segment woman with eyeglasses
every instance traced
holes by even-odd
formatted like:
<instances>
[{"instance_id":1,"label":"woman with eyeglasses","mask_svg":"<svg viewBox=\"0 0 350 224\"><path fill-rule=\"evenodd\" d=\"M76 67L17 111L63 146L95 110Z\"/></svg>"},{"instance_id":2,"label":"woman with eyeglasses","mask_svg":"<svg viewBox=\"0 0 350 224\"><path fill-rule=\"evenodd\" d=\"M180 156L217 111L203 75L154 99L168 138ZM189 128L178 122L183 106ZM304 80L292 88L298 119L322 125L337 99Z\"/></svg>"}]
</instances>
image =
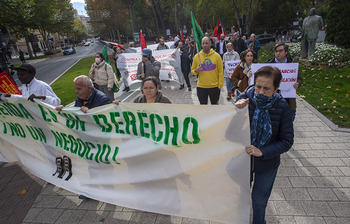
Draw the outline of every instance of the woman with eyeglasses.
<instances>
[{"instance_id":1,"label":"woman with eyeglasses","mask_svg":"<svg viewBox=\"0 0 350 224\"><path fill-rule=\"evenodd\" d=\"M143 92L144 93L138 96L134 99L134 103L170 103L171 105L171 102L168 97L167 97L160 92L162 91L159 91L159 85L157 81L157 78L153 76L149 76L142 80L141 88ZM115 100L112 102L118 105L119 105L120 100Z\"/></svg>"}]
</instances>

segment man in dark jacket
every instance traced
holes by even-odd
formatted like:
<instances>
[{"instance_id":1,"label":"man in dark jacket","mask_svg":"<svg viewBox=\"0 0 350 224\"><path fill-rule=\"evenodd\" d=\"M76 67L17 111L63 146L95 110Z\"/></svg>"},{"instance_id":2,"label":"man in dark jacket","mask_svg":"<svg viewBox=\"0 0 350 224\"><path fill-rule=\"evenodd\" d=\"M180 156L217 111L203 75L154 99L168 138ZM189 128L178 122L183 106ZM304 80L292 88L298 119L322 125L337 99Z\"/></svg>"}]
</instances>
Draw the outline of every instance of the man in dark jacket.
<instances>
[{"instance_id":1,"label":"man in dark jacket","mask_svg":"<svg viewBox=\"0 0 350 224\"><path fill-rule=\"evenodd\" d=\"M288 57L287 58L288 50L288 45L287 45L284 43L279 43L274 46L275 57L273 58L268 60L267 63L293 63L293 62L292 58ZM285 98L292 112L293 120L294 121L296 113L296 98ZM296 89L298 89L299 88L303 81L303 79L300 70L298 70L297 82L292 86Z\"/></svg>"},{"instance_id":2,"label":"man in dark jacket","mask_svg":"<svg viewBox=\"0 0 350 224\"><path fill-rule=\"evenodd\" d=\"M181 63L181 70L185 79L188 89L188 91L191 91L191 85L189 79L189 74L188 57L188 51L186 47L184 46L184 42L182 41L180 41L178 47L180 51ZM180 90L184 88L184 84L183 83L180 87Z\"/></svg>"},{"instance_id":3,"label":"man in dark jacket","mask_svg":"<svg viewBox=\"0 0 350 224\"><path fill-rule=\"evenodd\" d=\"M223 57L223 55L227 52L226 45L227 43L225 39L225 35L223 34L221 34L220 37L220 41L216 43L216 51L221 57L222 59Z\"/></svg>"},{"instance_id":4,"label":"man in dark jacket","mask_svg":"<svg viewBox=\"0 0 350 224\"><path fill-rule=\"evenodd\" d=\"M233 39L232 43L235 51L240 55L241 53L242 52L247 49L247 47L245 43L241 37L240 36L238 32L237 32L233 34Z\"/></svg>"},{"instance_id":5,"label":"man in dark jacket","mask_svg":"<svg viewBox=\"0 0 350 224\"><path fill-rule=\"evenodd\" d=\"M268 200L270 196L280 163L280 154L286 152L292 147L293 143L294 134L292 116L287 103L278 90L280 82L282 78L281 72L276 67L266 66L259 69L254 76L254 86L249 87L239 96L235 105L240 109L248 105L251 129L251 145L246 146L246 153L252 156L251 167L252 178L254 174L254 182L252 192L253 224L261 224L265 223L265 212Z\"/></svg>"},{"instance_id":6,"label":"man in dark jacket","mask_svg":"<svg viewBox=\"0 0 350 224\"><path fill-rule=\"evenodd\" d=\"M111 101L106 94L98 90L93 87L93 84L90 78L84 75L83 75L76 77L74 80L74 87L76 90L77 96L74 107L80 107L80 110L84 112L85 113L90 109L100 106L112 103ZM61 111L64 107L61 105L56 107L56 110Z\"/></svg>"}]
</instances>

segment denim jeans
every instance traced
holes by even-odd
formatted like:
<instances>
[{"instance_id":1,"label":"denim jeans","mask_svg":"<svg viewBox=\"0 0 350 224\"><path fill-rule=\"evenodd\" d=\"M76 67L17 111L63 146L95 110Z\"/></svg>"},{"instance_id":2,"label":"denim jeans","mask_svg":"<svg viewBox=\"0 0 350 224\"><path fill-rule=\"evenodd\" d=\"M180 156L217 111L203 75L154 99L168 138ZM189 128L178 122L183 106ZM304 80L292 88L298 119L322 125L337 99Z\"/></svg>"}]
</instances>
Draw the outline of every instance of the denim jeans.
<instances>
[{"instance_id":1,"label":"denim jeans","mask_svg":"<svg viewBox=\"0 0 350 224\"><path fill-rule=\"evenodd\" d=\"M262 224L266 223L265 220L265 212L268 200L271 194L271 193L275 179L277 174L278 168L273 170L265 172L255 172L254 175L254 181L252 193L253 216L253 224Z\"/></svg>"},{"instance_id":2,"label":"denim jeans","mask_svg":"<svg viewBox=\"0 0 350 224\"><path fill-rule=\"evenodd\" d=\"M227 92L230 92L233 86L233 82L231 78L227 77L225 77L226 84L227 90Z\"/></svg>"}]
</instances>

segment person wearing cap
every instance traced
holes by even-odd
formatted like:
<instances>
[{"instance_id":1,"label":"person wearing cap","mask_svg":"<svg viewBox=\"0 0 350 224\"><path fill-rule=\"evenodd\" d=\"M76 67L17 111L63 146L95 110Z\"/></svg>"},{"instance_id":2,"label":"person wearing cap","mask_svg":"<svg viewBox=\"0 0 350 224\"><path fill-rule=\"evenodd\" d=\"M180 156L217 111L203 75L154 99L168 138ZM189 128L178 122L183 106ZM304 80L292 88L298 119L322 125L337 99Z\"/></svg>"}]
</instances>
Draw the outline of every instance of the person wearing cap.
<instances>
[{"instance_id":1,"label":"person wearing cap","mask_svg":"<svg viewBox=\"0 0 350 224\"><path fill-rule=\"evenodd\" d=\"M33 102L34 102L34 99L38 99L45 103L49 104L53 106L57 106L62 102L53 91L51 87L46 83L35 78L36 70L34 66L30 64L23 64L16 68L12 68L13 70L17 70L17 74L18 78L22 84L22 95L8 94L4 94L5 97L15 97L17 98L24 97Z\"/></svg>"},{"instance_id":2,"label":"person wearing cap","mask_svg":"<svg viewBox=\"0 0 350 224\"><path fill-rule=\"evenodd\" d=\"M159 74L161 66L161 64L159 61L155 60L153 56L152 55L152 50L148 48L144 48L142 52L142 61L138 63L138 68L136 77L141 80L149 76L154 76L157 78L159 85L159 89L161 89L161 83L159 78Z\"/></svg>"}]
</instances>

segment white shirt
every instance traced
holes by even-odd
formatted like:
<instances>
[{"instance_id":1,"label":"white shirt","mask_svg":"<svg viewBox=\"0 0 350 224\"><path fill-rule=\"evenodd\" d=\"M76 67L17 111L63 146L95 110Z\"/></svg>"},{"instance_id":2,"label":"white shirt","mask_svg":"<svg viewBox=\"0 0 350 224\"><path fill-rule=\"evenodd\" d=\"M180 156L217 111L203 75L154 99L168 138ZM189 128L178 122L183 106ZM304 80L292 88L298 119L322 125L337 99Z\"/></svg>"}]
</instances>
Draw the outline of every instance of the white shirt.
<instances>
[{"instance_id":1,"label":"white shirt","mask_svg":"<svg viewBox=\"0 0 350 224\"><path fill-rule=\"evenodd\" d=\"M46 96L46 99L41 101L53 106L57 106L60 105L61 101L56 95L48 84L35 78L33 78L33 80L28 84L23 84L22 87L22 95L11 95L11 97L19 97L28 98L30 95L35 94L42 95Z\"/></svg>"},{"instance_id":2,"label":"white shirt","mask_svg":"<svg viewBox=\"0 0 350 224\"><path fill-rule=\"evenodd\" d=\"M220 41L220 53L221 55L224 54L223 50L224 42L225 41Z\"/></svg>"}]
</instances>

